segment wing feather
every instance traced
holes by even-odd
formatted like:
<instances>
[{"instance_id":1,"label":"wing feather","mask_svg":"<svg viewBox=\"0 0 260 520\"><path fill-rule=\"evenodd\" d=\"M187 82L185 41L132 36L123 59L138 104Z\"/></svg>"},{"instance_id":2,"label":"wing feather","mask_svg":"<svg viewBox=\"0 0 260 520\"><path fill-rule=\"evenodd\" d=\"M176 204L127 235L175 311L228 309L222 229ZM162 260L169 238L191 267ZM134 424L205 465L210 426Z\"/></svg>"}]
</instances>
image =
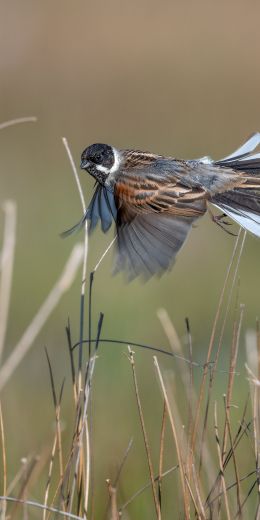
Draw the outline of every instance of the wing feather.
<instances>
[{"instance_id":1,"label":"wing feather","mask_svg":"<svg viewBox=\"0 0 260 520\"><path fill-rule=\"evenodd\" d=\"M166 175L156 175L156 170L152 170L150 157L146 168L122 172L118 177L114 186L115 194L115 200L118 211L117 220L117 232L118 236L115 272L125 270L130 280L141 274L146 279L156 274L160 274L171 267L175 260L176 255L182 246L195 220L206 212L205 191L202 187L192 188L180 182L173 173Z\"/></svg>"},{"instance_id":2,"label":"wing feather","mask_svg":"<svg viewBox=\"0 0 260 520\"><path fill-rule=\"evenodd\" d=\"M174 262L176 255L182 246L191 228L194 219L187 217L177 217L173 219L169 214L162 213L158 214L151 214L137 215L130 224L125 224L118 228L117 252L115 272L123 270L126 271L130 280L141 274L146 280L155 274L162 274L163 271L170 269Z\"/></svg>"}]
</instances>

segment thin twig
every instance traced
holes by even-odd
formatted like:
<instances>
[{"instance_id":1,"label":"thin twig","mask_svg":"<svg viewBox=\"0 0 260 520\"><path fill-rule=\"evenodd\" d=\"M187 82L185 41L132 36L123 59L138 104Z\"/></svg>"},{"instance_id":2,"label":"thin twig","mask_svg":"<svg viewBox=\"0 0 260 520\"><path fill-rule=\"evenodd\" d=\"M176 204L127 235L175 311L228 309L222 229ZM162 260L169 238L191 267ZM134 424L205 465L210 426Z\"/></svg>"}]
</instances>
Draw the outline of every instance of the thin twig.
<instances>
[{"instance_id":1,"label":"thin twig","mask_svg":"<svg viewBox=\"0 0 260 520\"><path fill-rule=\"evenodd\" d=\"M200 482L198 478L197 472L196 471L194 463L192 466L192 470L194 485L197 497L200 510L200 513L203 520L207 519L206 518L206 515L203 503L201 496L200 486Z\"/></svg>"},{"instance_id":2,"label":"thin twig","mask_svg":"<svg viewBox=\"0 0 260 520\"><path fill-rule=\"evenodd\" d=\"M201 442L200 456L199 467L199 474L202 468L203 460L203 452L202 448L205 440L208 418L208 413L209 411L213 388L213 382L217 371L217 367L222 346L227 319L229 311L231 304L232 297L237 277L241 258L245 242L246 236L246 231L243 231L242 239L237 258L231 285L229 292L228 299L219 338L216 352L214 362L211 369L209 381L208 390L206 409L205 414L202 431ZM240 228L238 238L242 232ZM229 372L229 378L230 376L230 370Z\"/></svg>"},{"instance_id":3,"label":"thin twig","mask_svg":"<svg viewBox=\"0 0 260 520\"><path fill-rule=\"evenodd\" d=\"M19 481L24 479L24 475L27 470L27 469L24 464L21 464L21 466L15 475L12 480L8 485L6 494L7 496L11 494L15 488ZM27 466L29 466L29 465L33 459L33 456L31 456L26 459Z\"/></svg>"},{"instance_id":4,"label":"thin twig","mask_svg":"<svg viewBox=\"0 0 260 520\"><path fill-rule=\"evenodd\" d=\"M210 509L213 503L217 500L222 496L223 496L223 491L222 491L214 497L210 502L206 503L205 504L206 509ZM253 470L239 480L240 483L246 480L250 477L257 474L257 470ZM237 481L234 482L226 487L227 492L237 486ZM254 486L255 484L257 482L254 482ZM242 504L241 507L242 509Z\"/></svg>"},{"instance_id":5,"label":"thin twig","mask_svg":"<svg viewBox=\"0 0 260 520\"><path fill-rule=\"evenodd\" d=\"M119 520L119 514L117 504L117 496L116 498L117 493L116 488L112 486L110 479L107 479L106 482L107 483L108 491L110 499L110 509L111 513L110 520Z\"/></svg>"},{"instance_id":6,"label":"thin twig","mask_svg":"<svg viewBox=\"0 0 260 520\"><path fill-rule=\"evenodd\" d=\"M198 519L199 520L205 519L201 516L199 508L196 502L196 500L193 493L192 489L188 480L187 475L185 475L185 480L187 487L188 490L192 500L193 505L195 510L196 515L196 519L197 517Z\"/></svg>"},{"instance_id":7,"label":"thin twig","mask_svg":"<svg viewBox=\"0 0 260 520\"><path fill-rule=\"evenodd\" d=\"M232 456L233 460L235 475L237 484L236 489L237 496L237 500L239 515L243 514L242 513L241 502L241 490L240 481L237 462L236 460L236 456L234 448L233 440L232 436L230 420L230 415L228 411L226 400L226 396L224 396L225 409L226 413L226 420L229 439L230 444L230 448L232 452Z\"/></svg>"},{"instance_id":8,"label":"thin twig","mask_svg":"<svg viewBox=\"0 0 260 520\"><path fill-rule=\"evenodd\" d=\"M214 344L218 321L219 321L222 306L228 282L230 276L231 270L239 243L241 228L240 228L234 247L231 259L228 266L223 286L221 292L215 317L213 324L209 345L207 355L206 361L203 372L202 379L200 386L198 402L197 404L194 422L191 441L190 457L189 466L193 463L193 459L195 452L195 444L197 436L202 403L205 390L206 380L208 372L208 364L211 358L213 348Z\"/></svg>"},{"instance_id":9,"label":"thin twig","mask_svg":"<svg viewBox=\"0 0 260 520\"><path fill-rule=\"evenodd\" d=\"M104 252L101 256L93 270L94 274L97 271L100 265L107 254L111 248L112 246L115 242L117 238L117 234L110 243Z\"/></svg>"},{"instance_id":10,"label":"thin twig","mask_svg":"<svg viewBox=\"0 0 260 520\"><path fill-rule=\"evenodd\" d=\"M235 268L231 286L229 293L226 309L219 338L218 345L215 357L213 368L213 378L214 376L214 370L215 372L217 366L222 344L227 320L228 314L231 304L233 294L235 285L237 278L241 259L244 248L246 237L246 232L244 229L243 233L241 243L239 250Z\"/></svg>"},{"instance_id":11,"label":"thin twig","mask_svg":"<svg viewBox=\"0 0 260 520\"><path fill-rule=\"evenodd\" d=\"M255 464L257 469L259 466L259 430L260 432L259 423L259 385L254 385L254 389L253 410L253 414L254 436L255 458ZM257 508L259 511L259 496L260 492L259 487L259 472L258 472L256 481L257 481L258 503L258 508ZM256 515L257 520L258 520L258 516Z\"/></svg>"},{"instance_id":12,"label":"thin twig","mask_svg":"<svg viewBox=\"0 0 260 520\"><path fill-rule=\"evenodd\" d=\"M86 512L88 508L89 495L90 483L90 459L91 461L90 446L89 431L88 422L86 418L85 434L86 440L86 446L85 467L85 476L86 474L85 483L84 506L84 512Z\"/></svg>"},{"instance_id":13,"label":"thin twig","mask_svg":"<svg viewBox=\"0 0 260 520\"><path fill-rule=\"evenodd\" d=\"M156 356L154 356L154 362L159 378L160 385L166 405L168 415L170 422L176 449L178 463L180 470L180 474L181 484L183 499L185 519L188 520L189 518L189 505L187 499L184 467L182 459L181 454L178 437L176 429L175 424L171 410L169 400L167 394L162 376L158 362Z\"/></svg>"},{"instance_id":14,"label":"thin twig","mask_svg":"<svg viewBox=\"0 0 260 520\"><path fill-rule=\"evenodd\" d=\"M247 398L243 411L239 426L237 432L233 441L233 451L237 448L245 434L249 431L249 427L251 423L252 422L246 423L245 421L245 417L247 409L248 403L248 398ZM210 500L213 493L219 482L221 474L219 473L207 496L205 504L212 503L213 503L213 500ZM226 456L224 461L223 463L223 467L226 468L228 464L231 459L232 454L231 449L230 449Z\"/></svg>"},{"instance_id":15,"label":"thin twig","mask_svg":"<svg viewBox=\"0 0 260 520\"><path fill-rule=\"evenodd\" d=\"M77 273L78 269L82 262L83 256L83 248L82 244L76 244L73 249L60 277L37 313L17 344L14 348L2 367L0 371L0 391L3 388L29 350L38 334L57 305L65 292L69 289L73 282Z\"/></svg>"},{"instance_id":16,"label":"thin twig","mask_svg":"<svg viewBox=\"0 0 260 520\"><path fill-rule=\"evenodd\" d=\"M218 430L217 413L217 403L215 402L214 414L215 422L215 437L216 439L218 456L220 471L222 486L223 489L225 506L226 510L227 520L231 520L231 518L229 508L225 478L221 452L220 442Z\"/></svg>"},{"instance_id":17,"label":"thin twig","mask_svg":"<svg viewBox=\"0 0 260 520\"><path fill-rule=\"evenodd\" d=\"M26 496L29 484L32 478L33 473L40 459L38 455L31 457L29 461L25 458L22 458L22 465L24 466L24 470L21 474L21 483L17 498L22 499L24 503L24 507L23 510L25 514L27 506L26 501L27 500ZM14 508L14 512L12 516L15 516L15 512L18 506L18 503L16 503Z\"/></svg>"},{"instance_id":18,"label":"thin twig","mask_svg":"<svg viewBox=\"0 0 260 520\"><path fill-rule=\"evenodd\" d=\"M4 496L0 496L0 501L7 501L16 503L20 504L24 504L41 509L46 509L46 510L57 514L62 515L66 518L72 519L75 520L85 520L82 517L56 509L57 508L47 506L43 504L34 501L18 499L13 497Z\"/></svg>"},{"instance_id":19,"label":"thin twig","mask_svg":"<svg viewBox=\"0 0 260 520\"><path fill-rule=\"evenodd\" d=\"M74 403L77 404L77 394L76 381L75 366L74 361L72 344L70 322L68 318L68 323L66 327L66 332L68 344L69 353L70 361L71 372L73 391L74 399Z\"/></svg>"},{"instance_id":20,"label":"thin twig","mask_svg":"<svg viewBox=\"0 0 260 520\"><path fill-rule=\"evenodd\" d=\"M192 338L189 320L186 316L185 321L188 336L189 356L190 363L189 368L189 374L188 397L188 404L189 402L188 411L188 436L187 442L188 448L187 453L187 457L189 457L189 453L191 440L192 431L193 417L193 412L196 396L194 385L193 364L192 366L193 352Z\"/></svg>"},{"instance_id":21,"label":"thin twig","mask_svg":"<svg viewBox=\"0 0 260 520\"><path fill-rule=\"evenodd\" d=\"M113 487L117 487L119 482L122 471L127 459L133 444L133 439L131 438L126 449L120 464L115 478L113 483Z\"/></svg>"},{"instance_id":22,"label":"thin twig","mask_svg":"<svg viewBox=\"0 0 260 520\"><path fill-rule=\"evenodd\" d=\"M149 345L130 341L106 338L100 338L99 341L101 343L112 343L116 345L129 345L136 347L138 347L171 357L178 359L188 364L201 369L209 368L213 365L214 361L209 361L208 364L204 364L194 361L190 361L190 359L186 358L175 353L162 348L156 347ZM83 343L89 344L90 342L95 344L96 338L91 338L91 340L87 339L83 340ZM219 369L216 371L220 374L229 374L229 370ZM73 345L72 350L79 346L79 341ZM237 375L240 375L239 371L234 373Z\"/></svg>"},{"instance_id":23,"label":"thin twig","mask_svg":"<svg viewBox=\"0 0 260 520\"><path fill-rule=\"evenodd\" d=\"M244 307L242 304L240 307L240 314L238 324L236 318L233 326L233 334L231 347L230 358L229 374L228 381L227 395L225 399L226 409L222 442L222 465L225 459L228 432L227 417L230 421L230 410L232 391L233 389L234 377L233 373L236 365L238 350L240 335L241 326L243 317ZM230 458L234 457L233 456L232 448L230 448ZM218 506L220 509L220 500ZM219 485L220 485L221 480L220 478Z\"/></svg>"},{"instance_id":24,"label":"thin twig","mask_svg":"<svg viewBox=\"0 0 260 520\"><path fill-rule=\"evenodd\" d=\"M131 496L120 508L120 512L121 512L125 509L141 494L152 485L150 479L146 484ZM161 476L161 478L164 478L166 476L167 476L178 469L179 467L180 466L176 465L175 466L165 471ZM159 478L159 475L157 475L154 480L157 482Z\"/></svg>"},{"instance_id":25,"label":"thin twig","mask_svg":"<svg viewBox=\"0 0 260 520\"><path fill-rule=\"evenodd\" d=\"M86 278L87 268L88 246L88 220L86 219L84 223L85 234L84 235L84 254L82 276L81 294L80 315L80 331L79 356L78 367L79 371L78 392L80 388L82 383L82 369L83 349L82 342L84 335L84 318L85 296ZM80 198L82 206L83 214L84 216L86 213L86 205L84 196L77 170L67 139L63 136L62 140L67 153L72 169L79 193Z\"/></svg>"},{"instance_id":26,"label":"thin twig","mask_svg":"<svg viewBox=\"0 0 260 520\"><path fill-rule=\"evenodd\" d=\"M61 406L61 402L64 385L65 380L64 379L61 387L59 399L57 397L56 393L53 373L51 364L47 349L45 348L49 371L51 383L52 392L55 411L56 426L57 440L57 448L59 464L60 478L61 480L63 477L63 455L62 450L61 431L60 416ZM64 503L63 506L64 508Z\"/></svg>"},{"instance_id":27,"label":"thin twig","mask_svg":"<svg viewBox=\"0 0 260 520\"><path fill-rule=\"evenodd\" d=\"M230 364L230 374L228 380L228 385L226 401L226 418L230 419L230 409L231 399L234 381L234 371L236 366L238 350L240 337L241 327L243 318L244 310L244 305L240 305L240 313L238 325L234 324L234 335L231 349ZM223 437L222 456L222 460L224 459L224 455L226 450L227 434L227 420L225 420Z\"/></svg>"},{"instance_id":28,"label":"thin twig","mask_svg":"<svg viewBox=\"0 0 260 520\"><path fill-rule=\"evenodd\" d=\"M33 116L29 117L18 118L1 123L0 124L0 130L19 124L24 123L37 122L37 117Z\"/></svg>"},{"instance_id":29,"label":"thin twig","mask_svg":"<svg viewBox=\"0 0 260 520\"><path fill-rule=\"evenodd\" d=\"M257 483L257 479L256 479L251 486L242 504L241 505L241 509L243 509L248 499ZM241 515L238 515L238 512L234 518L234 520L235 520ZM257 518L256 516L256 520L259 520L258 516Z\"/></svg>"},{"instance_id":30,"label":"thin twig","mask_svg":"<svg viewBox=\"0 0 260 520\"><path fill-rule=\"evenodd\" d=\"M161 518L160 504L159 503L156 491L155 483L153 466L152 461L148 438L145 426L141 402L139 394L138 384L136 375L134 359L134 354L129 345L128 349L129 353L129 360L131 364L134 384L135 393L137 402L138 409L141 425L144 441L146 452L149 469L152 490L154 502L156 513L158 520L162 519Z\"/></svg>"},{"instance_id":31,"label":"thin twig","mask_svg":"<svg viewBox=\"0 0 260 520\"><path fill-rule=\"evenodd\" d=\"M74 160L66 137L63 137L62 140L63 143L67 153L72 169L77 186L79 193L83 211L83 214L87 213L86 212L86 207L85 200L83 192L79 178Z\"/></svg>"},{"instance_id":32,"label":"thin twig","mask_svg":"<svg viewBox=\"0 0 260 520\"><path fill-rule=\"evenodd\" d=\"M3 209L5 214L5 218L3 242L1 257L1 267L0 290L0 365L2 357L7 326L9 309L11 291L13 272L14 256L16 237L16 205L14 201L10 200L6 200L3 205Z\"/></svg>"},{"instance_id":33,"label":"thin twig","mask_svg":"<svg viewBox=\"0 0 260 520\"><path fill-rule=\"evenodd\" d=\"M47 507L48 500L50 487L51 480L53 469L55 455L57 443L57 432L56 430L55 434L52 448L50 461L49 465L48 476L47 480L45 493L44 500L44 504L45 508ZM44 509L43 514L43 520L46 520L47 509L45 509Z\"/></svg>"},{"instance_id":34,"label":"thin twig","mask_svg":"<svg viewBox=\"0 0 260 520\"><path fill-rule=\"evenodd\" d=\"M98 325L97 338L94 352L91 358L88 362L84 387L84 405L82 413L80 416L79 430L78 434L76 438L75 459L75 463L73 477L72 487L70 491L69 506L70 510L71 510L74 498L76 484L78 479L79 471L80 460L83 444L83 439L84 431L87 423L89 400L90 402L91 387L97 355L98 348L99 344L99 339L102 327L104 314L100 313L100 317ZM84 512L87 513L87 510Z\"/></svg>"},{"instance_id":35,"label":"thin twig","mask_svg":"<svg viewBox=\"0 0 260 520\"><path fill-rule=\"evenodd\" d=\"M259 445L260 423L260 395L259 386L256 385L255 390L256 401L255 406L255 410L257 412L253 415L256 416L255 424L257 428L256 432L258 441L257 445L256 460L256 466L258 469L259 465L260 452ZM257 362L257 368L258 380L260 377L260 334L259 321L257 318L256 323L256 332ZM256 519L259 520L260 516L260 483L259 472L257 475L258 504Z\"/></svg>"},{"instance_id":36,"label":"thin twig","mask_svg":"<svg viewBox=\"0 0 260 520\"><path fill-rule=\"evenodd\" d=\"M117 488L120 478L123 468L128 457L130 451L133 444L133 439L130 439L130 440L121 461L115 477L112 484L113 488ZM110 498L109 500L106 507L104 517L105 518L107 519L108 514L110 505ZM149 484L150 486L150 481Z\"/></svg>"},{"instance_id":37,"label":"thin twig","mask_svg":"<svg viewBox=\"0 0 260 520\"><path fill-rule=\"evenodd\" d=\"M163 465L164 445L165 434L166 424L166 416L167 410L165 401L164 399L163 406L162 423L161 427L160 444L159 455L158 482L158 498L160 506L160 509L162 509L162 483Z\"/></svg>"},{"instance_id":38,"label":"thin twig","mask_svg":"<svg viewBox=\"0 0 260 520\"><path fill-rule=\"evenodd\" d=\"M189 454L190 446L193 418L193 412L197 398L194 386L193 385L192 364L191 341L190 339L189 360L189 365L186 363L182 363L177 358L178 368L178 374L180 375L183 386L183 391L186 396L186 401L188 405L188 436L186 444L186 459L189 463L190 453ZM182 345L174 326L166 310L164 309L158 309L157 315L168 339L173 353L179 355L184 354ZM192 470L187 463L187 478L190 479L190 470ZM175 412L175 423L176 421L176 410ZM186 320L186 324L188 327L188 323Z\"/></svg>"},{"instance_id":39,"label":"thin twig","mask_svg":"<svg viewBox=\"0 0 260 520\"><path fill-rule=\"evenodd\" d=\"M1 401L0 403L0 430L1 436L2 458L2 464L3 470L2 474L3 482L3 495L6 496L7 494L7 469L6 454L5 437L4 426ZM6 501L3 501L1 506L0 509L0 520L5 520L6 516Z\"/></svg>"},{"instance_id":40,"label":"thin twig","mask_svg":"<svg viewBox=\"0 0 260 520\"><path fill-rule=\"evenodd\" d=\"M89 290L88 299L89 297L88 306L88 331L89 335L88 340L88 345L89 353L88 351L89 359L91 358L92 345L91 341L92 327L92 291L94 280L94 272L91 272L89 276ZM83 344L83 339L82 337L82 343L80 344Z\"/></svg>"}]
</instances>

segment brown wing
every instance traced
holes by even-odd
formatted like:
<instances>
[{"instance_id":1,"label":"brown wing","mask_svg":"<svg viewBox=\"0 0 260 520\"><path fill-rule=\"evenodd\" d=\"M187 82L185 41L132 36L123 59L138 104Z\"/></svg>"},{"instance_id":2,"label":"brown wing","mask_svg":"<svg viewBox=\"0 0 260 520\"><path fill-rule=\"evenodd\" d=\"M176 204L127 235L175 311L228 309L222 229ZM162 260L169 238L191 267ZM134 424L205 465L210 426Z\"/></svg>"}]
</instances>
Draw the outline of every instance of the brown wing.
<instances>
[{"instance_id":1,"label":"brown wing","mask_svg":"<svg viewBox=\"0 0 260 520\"><path fill-rule=\"evenodd\" d=\"M118 212L117 219L117 229L118 233L116 270L127 270L130 279L142 274L147 278L156 273L161 273L171 267L175 259L176 254L183 244L194 221L206 212L205 190L201 188L192 188L184 185L177 180L174 175L166 177L146 174L138 169L134 171L132 169L121 174L114 187L115 199Z\"/></svg>"}]
</instances>

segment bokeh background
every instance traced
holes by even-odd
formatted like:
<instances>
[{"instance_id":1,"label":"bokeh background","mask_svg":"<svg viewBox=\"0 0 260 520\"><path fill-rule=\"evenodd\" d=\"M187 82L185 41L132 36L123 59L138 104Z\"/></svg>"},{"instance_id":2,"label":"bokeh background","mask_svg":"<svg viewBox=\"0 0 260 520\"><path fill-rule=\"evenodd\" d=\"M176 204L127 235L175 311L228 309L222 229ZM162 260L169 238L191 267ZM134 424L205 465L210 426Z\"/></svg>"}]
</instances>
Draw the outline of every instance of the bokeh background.
<instances>
[{"instance_id":1,"label":"bokeh background","mask_svg":"<svg viewBox=\"0 0 260 520\"><path fill-rule=\"evenodd\" d=\"M66 136L78 165L82 149L93 142L106 142L118 147L131 147L186 158L208 155L219 158L233 151L254 131L260 130L259 4L256 0L210 1L146 0L118 1L14 1L0 4L0 122L22 116L37 116L38 123L7 128L0 133L1 204L6 198L15 199L18 207L17 242L10 317L5 352L7 356L55 282L75 242L82 240L80 235L61 241L59 233L74 224L81 217L81 204L61 137ZM156 316L157 309L165 306L181 339L185 337L185 316L190 319L196 361L204 359L221 286L235 240L205 217L199 223L181 252L171 273L144 285L139 279L127 286L123 276L111 277L113 255L109 254L96 275L93 306L94 324L100 310L105 314L103 336L167 346L167 341ZM66 347L65 326L69 315L74 339L78 340L80 282L79 278L47 323L30 351L2 393L5 426L7 433L8 471L10 479L19 467L21 457L40 452L50 443L53 436L54 415L44 345L48 348L57 384L66 376L64 399L64 442L70 443L70 412L72 405L68 354ZM102 345L95 375L94 402L95 491L98 511L106 497L105 478L110 478L132 435L136 441L125 472L127 496L146 480L146 460L139 461L143 446L134 398L130 368L123 347ZM254 327L259 308L259 242L248 235L241 263L239 300L246 305L241 346L241 367L244 360L244 331ZM151 354L138 352L136 358L141 374L141 390L152 444L157 439L156 418L161 412L161 403ZM113 230L104 236L99 230L90 238L89 269L93 267L113 236ZM82 171L80 175L87 201L91 195L94 182ZM153 510L144 499L139 500L139 510L152 518ZM228 346L232 328L227 326L225 341ZM219 364L225 366L226 360L224 355ZM167 367L168 360L162 359L162 363Z\"/></svg>"}]
</instances>

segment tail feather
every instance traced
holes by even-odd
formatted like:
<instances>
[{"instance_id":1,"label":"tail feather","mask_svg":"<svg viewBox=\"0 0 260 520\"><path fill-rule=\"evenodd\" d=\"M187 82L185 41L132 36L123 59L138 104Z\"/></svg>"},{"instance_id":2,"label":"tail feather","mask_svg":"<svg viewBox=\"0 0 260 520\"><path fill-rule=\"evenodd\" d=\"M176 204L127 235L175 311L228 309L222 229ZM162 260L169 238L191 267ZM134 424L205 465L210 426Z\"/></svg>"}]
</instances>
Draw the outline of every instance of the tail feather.
<instances>
[{"instance_id":1,"label":"tail feather","mask_svg":"<svg viewBox=\"0 0 260 520\"><path fill-rule=\"evenodd\" d=\"M225 213L242 227L260 238L260 154L256 150L260 144L260 132L254 134L238 149L230 155L216 162L215 164L224 168L230 168L241 173L245 180L244 184L228 192L217 194L212 199L213 204Z\"/></svg>"},{"instance_id":2,"label":"tail feather","mask_svg":"<svg viewBox=\"0 0 260 520\"><path fill-rule=\"evenodd\" d=\"M256 149L260 144L260 132L256 132L250 136L247 141L234 152L231 154L220 160L219 162L223 162L222 163L231 161L245 158L245 159L250 156Z\"/></svg>"},{"instance_id":3,"label":"tail feather","mask_svg":"<svg viewBox=\"0 0 260 520\"><path fill-rule=\"evenodd\" d=\"M231 168L235 170L235 171L244 172L253 176L256 175L260 175L260 156L259 154L255 154L249 158L245 158L229 161L218 161L214 164L216 164L219 166Z\"/></svg>"},{"instance_id":4,"label":"tail feather","mask_svg":"<svg viewBox=\"0 0 260 520\"><path fill-rule=\"evenodd\" d=\"M259 197L260 193L256 196L249 190L244 189L243 191L235 190L221 194L216 195L212 200L213 204L225 213L242 227L260 238L260 199Z\"/></svg>"},{"instance_id":5,"label":"tail feather","mask_svg":"<svg viewBox=\"0 0 260 520\"><path fill-rule=\"evenodd\" d=\"M260 132L256 132L240 147L234 152L228 156L214 163L220 166L231 168L238 171L244 171L253 175L256 174L260 174L260 153L254 153L260 144Z\"/></svg>"}]
</instances>

